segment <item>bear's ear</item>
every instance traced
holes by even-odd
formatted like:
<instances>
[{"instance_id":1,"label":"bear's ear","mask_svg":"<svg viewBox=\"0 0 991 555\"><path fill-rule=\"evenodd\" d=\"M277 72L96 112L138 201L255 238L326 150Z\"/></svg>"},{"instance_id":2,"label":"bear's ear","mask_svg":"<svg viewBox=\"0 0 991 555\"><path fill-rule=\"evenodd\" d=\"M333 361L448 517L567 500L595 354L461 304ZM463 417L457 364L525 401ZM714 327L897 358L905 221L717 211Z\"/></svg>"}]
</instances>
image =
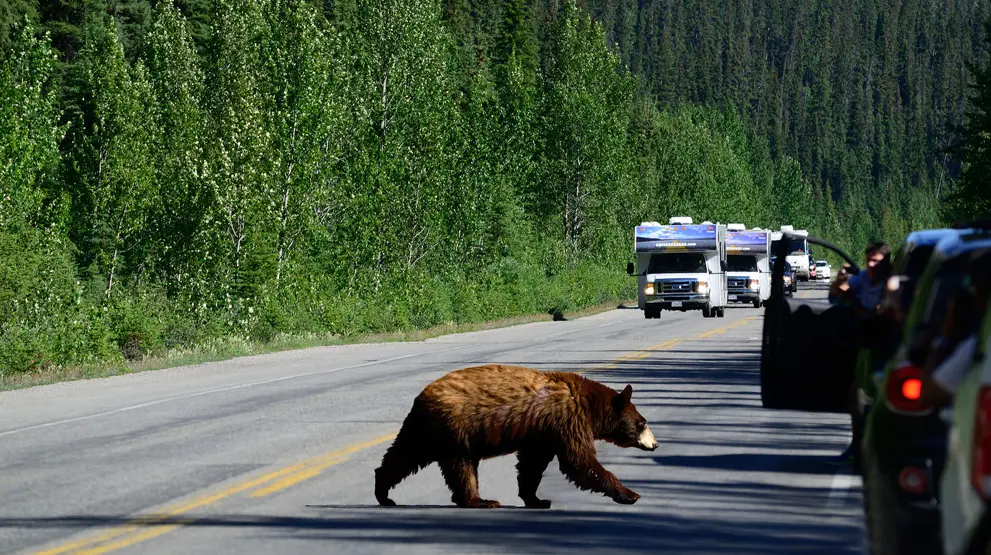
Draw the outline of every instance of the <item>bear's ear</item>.
<instances>
[{"instance_id":1,"label":"bear's ear","mask_svg":"<svg viewBox=\"0 0 991 555\"><path fill-rule=\"evenodd\" d=\"M612 403L614 407L617 411L620 411L626 407L630 402L632 394L632 386L629 384L627 384L623 391L616 395L613 400Z\"/></svg>"}]
</instances>

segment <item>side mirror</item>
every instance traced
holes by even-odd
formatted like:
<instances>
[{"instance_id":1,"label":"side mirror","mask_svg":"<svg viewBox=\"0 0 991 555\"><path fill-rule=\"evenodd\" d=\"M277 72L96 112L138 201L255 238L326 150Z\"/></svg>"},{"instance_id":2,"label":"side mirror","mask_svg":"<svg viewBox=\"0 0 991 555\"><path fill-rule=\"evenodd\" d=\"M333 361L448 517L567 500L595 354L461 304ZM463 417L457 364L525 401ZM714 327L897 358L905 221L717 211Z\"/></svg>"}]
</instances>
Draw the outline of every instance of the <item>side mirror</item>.
<instances>
[{"instance_id":1,"label":"side mirror","mask_svg":"<svg viewBox=\"0 0 991 555\"><path fill-rule=\"evenodd\" d=\"M635 271L635 267L633 262L628 262L627 267L627 273L630 275L634 275Z\"/></svg>"}]
</instances>

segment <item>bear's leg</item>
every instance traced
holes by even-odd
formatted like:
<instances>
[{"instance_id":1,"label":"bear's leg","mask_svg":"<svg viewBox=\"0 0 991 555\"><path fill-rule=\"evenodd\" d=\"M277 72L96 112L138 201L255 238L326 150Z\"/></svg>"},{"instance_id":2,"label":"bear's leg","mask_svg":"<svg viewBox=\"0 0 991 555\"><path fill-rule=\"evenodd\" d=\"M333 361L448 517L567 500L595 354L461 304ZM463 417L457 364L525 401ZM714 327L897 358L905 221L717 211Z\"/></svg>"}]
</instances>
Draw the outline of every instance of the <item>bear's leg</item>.
<instances>
[{"instance_id":1,"label":"bear's leg","mask_svg":"<svg viewBox=\"0 0 991 555\"><path fill-rule=\"evenodd\" d=\"M434 461L429 453L436 452L430 444L425 444L424 435L419 432L422 428L414 418L416 411L407 419L393 443L387 450L383 457L381 464L375 471L375 497L381 506L396 506L395 502L388 497L389 491L410 475L414 474Z\"/></svg>"},{"instance_id":2,"label":"bear's leg","mask_svg":"<svg viewBox=\"0 0 991 555\"><path fill-rule=\"evenodd\" d=\"M524 447L517 454L518 461L517 465L519 494L526 507L531 508L547 509L551 507L551 501L539 499L536 495L543 473L554 456L553 451L536 447Z\"/></svg>"},{"instance_id":3,"label":"bear's leg","mask_svg":"<svg viewBox=\"0 0 991 555\"><path fill-rule=\"evenodd\" d=\"M558 456L560 469L564 475L580 489L602 493L618 503L625 504L634 504L641 496L622 484L616 476L602 466L595 456L594 445L583 450L572 448L565 448Z\"/></svg>"},{"instance_id":4,"label":"bear's leg","mask_svg":"<svg viewBox=\"0 0 991 555\"><path fill-rule=\"evenodd\" d=\"M381 506L396 506L395 502L388 497L389 491L410 475L414 474L434 461L419 457L397 442L387 452L384 456L381 464L375 471L375 497Z\"/></svg>"},{"instance_id":5,"label":"bear's leg","mask_svg":"<svg viewBox=\"0 0 991 555\"><path fill-rule=\"evenodd\" d=\"M484 508L497 508L501 506L497 501L485 500L480 498L478 490L477 469L478 461L460 457L439 462L442 474L452 494L451 500L459 507Z\"/></svg>"}]
</instances>

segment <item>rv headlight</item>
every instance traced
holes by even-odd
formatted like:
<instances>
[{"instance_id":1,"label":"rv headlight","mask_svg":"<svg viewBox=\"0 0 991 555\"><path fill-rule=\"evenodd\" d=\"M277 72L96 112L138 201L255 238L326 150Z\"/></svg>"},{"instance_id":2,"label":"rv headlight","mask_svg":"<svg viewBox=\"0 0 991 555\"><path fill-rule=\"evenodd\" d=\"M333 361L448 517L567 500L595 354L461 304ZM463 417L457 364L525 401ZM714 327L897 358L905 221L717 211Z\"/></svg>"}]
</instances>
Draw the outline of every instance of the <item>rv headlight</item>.
<instances>
[{"instance_id":1,"label":"rv headlight","mask_svg":"<svg viewBox=\"0 0 991 555\"><path fill-rule=\"evenodd\" d=\"M708 295L709 293L709 287L707 283L708 282L701 281L699 282L698 283L698 288L697 292L701 295Z\"/></svg>"},{"instance_id":2,"label":"rv headlight","mask_svg":"<svg viewBox=\"0 0 991 555\"><path fill-rule=\"evenodd\" d=\"M760 286L759 281L757 280L750 280L749 283L749 287L751 291L758 291Z\"/></svg>"},{"instance_id":3,"label":"rv headlight","mask_svg":"<svg viewBox=\"0 0 991 555\"><path fill-rule=\"evenodd\" d=\"M655 293L655 288L654 284L649 284L645 287L644 291L646 295L654 295Z\"/></svg>"}]
</instances>

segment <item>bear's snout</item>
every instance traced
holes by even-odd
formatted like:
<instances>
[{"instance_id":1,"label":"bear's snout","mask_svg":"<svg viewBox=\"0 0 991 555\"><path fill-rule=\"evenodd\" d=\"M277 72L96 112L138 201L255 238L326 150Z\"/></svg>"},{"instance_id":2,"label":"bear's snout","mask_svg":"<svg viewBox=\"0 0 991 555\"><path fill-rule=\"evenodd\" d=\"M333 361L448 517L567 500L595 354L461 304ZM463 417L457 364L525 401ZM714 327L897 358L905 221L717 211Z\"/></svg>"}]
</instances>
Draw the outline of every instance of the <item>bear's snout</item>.
<instances>
[{"instance_id":1,"label":"bear's snout","mask_svg":"<svg viewBox=\"0 0 991 555\"><path fill-rule=\"evenodd\" d=\"M659 445L654 436L648 427L645 427L638 438L637 443L637 447L643 450L652 451L656 450Z\"/></svg>"}]
</instances>

